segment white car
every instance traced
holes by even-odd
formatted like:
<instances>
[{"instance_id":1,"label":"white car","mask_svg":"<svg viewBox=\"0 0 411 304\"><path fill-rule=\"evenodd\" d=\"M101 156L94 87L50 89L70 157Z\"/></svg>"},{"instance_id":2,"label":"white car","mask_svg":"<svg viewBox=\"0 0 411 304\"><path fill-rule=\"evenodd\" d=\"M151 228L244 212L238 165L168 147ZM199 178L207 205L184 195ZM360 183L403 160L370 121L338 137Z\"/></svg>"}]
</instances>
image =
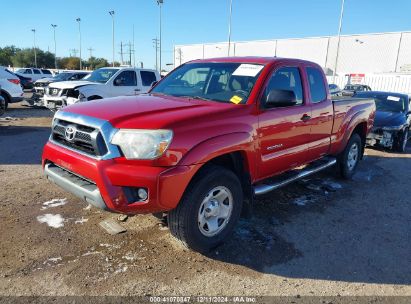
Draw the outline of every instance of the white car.
<instances>
[{"instance_id":1,"label":"white car","mask_svg":"<svg viewBox=\"0 0 411 304\"><path fill-rule=\"evenodd\" d=\"M23 100L23 91L18 77L4 67L0 67L0 79L1 97L3 97L5 101L5 107L7 108L8 104L11 103L18 102Z\"/></svg>"},{"instance_id":2,"label":"white car","mask_svg":"<svg viewBox=\"0 0 411 304\"><path fill-rule=\"evenodd\" d=\"M53 77L53 75L50 70L46 69L30 68L20 68L22 69L18 69L15 73L21 76L32 78L33 82L39 79L49 77Z\"/></svg>"},{"instance_id":3,"label":"white car","mask_svg":"<svg viewBox=\"0 0 411 304\"><path fill-rule=\"evenodd\" d=\"M43 100L45 106L52 110L56 110L60 108L73 103L112 97L123 96L130 96L145 93L150 89L153 83L159 81L160 77L159 73L155 70L125 67L108 67L95 70L82 81L67 81L52 83L46 88Z\"/></svg>"},{"instance_id":4,"label":"white car","mask_svg":"<svg viewBox=\"0 0 411 304\"><path fill-rule=\"evenodd\" d=\"M40 79L35 82L34 85L35 92L38 94L43 95L46 87L51 83L63 81L74 81L83 79L85 77L91 73L88 72L62 72L53 77L49 77Z\"/></svg>"}]
</instances>

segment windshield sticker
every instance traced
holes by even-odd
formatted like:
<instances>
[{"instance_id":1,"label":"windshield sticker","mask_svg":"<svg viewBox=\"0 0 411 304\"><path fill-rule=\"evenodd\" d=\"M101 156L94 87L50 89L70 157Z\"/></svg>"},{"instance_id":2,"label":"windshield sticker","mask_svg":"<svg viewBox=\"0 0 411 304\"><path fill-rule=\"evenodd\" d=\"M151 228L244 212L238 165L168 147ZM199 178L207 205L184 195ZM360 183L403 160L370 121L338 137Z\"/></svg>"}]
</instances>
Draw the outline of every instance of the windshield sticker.
<instances>
[{"instance_id":1,"label":"windshield sticker","mask_svg":"<svg viewBox=\"0 0 411 304\"><path fill-rule=\"evenodd\" d=\"M396 102L400 101L400 98L398 97L393 96L389 96L388 95L387 100L393 101L397 101Z\"/></svg>"},{"instance_id":2,"label":"windshield sticker","mask_svg":"<svg viewBox=\"0 0 411 304\"><path fill-rule=\"evenodd\" d=\"M233 73L232 75L235 76L247 76L254 77L262 70L264 66L260 65L248 64L241 64Z\"/></svg>"},{"instance_id":3,"label":"windshield sticker","mask_svg":"<svg viewBox=\"0 0 411 304\"><path fill-rule=\"evenodd\" d=\"M244 99L236 95L234 95L230 100L232 103L238 104Z\"/></svg>"}]
</instances>

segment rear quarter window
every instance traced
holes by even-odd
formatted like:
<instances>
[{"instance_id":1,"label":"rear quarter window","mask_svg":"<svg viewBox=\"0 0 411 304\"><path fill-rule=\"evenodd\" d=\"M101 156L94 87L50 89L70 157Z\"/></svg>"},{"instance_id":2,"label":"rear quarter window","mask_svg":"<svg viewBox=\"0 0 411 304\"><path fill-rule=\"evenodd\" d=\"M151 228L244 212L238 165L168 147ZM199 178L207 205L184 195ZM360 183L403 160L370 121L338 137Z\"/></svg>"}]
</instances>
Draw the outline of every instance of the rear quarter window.
<instances>
[{"instance_id":1,"label":"rear quarter window","mask_svg":"<svg viewBox=\"0 0 411 304\"><path fill-rule=\"evenodd\" d=\"M52 73L48 70L42 69L42 73L44 74L48 74L51 75Z\"/></svg>"},{"instance_id":2,"label":"rear quarter window","mask_svg":"<svg viewBox=\"0 0 411 304\"><path fill-rule=\"evenodd\" d=\"M143 86L151 86L152 83L156 81L157 81L156 76L154 72L146 71L140 71L142 82Z\"/></svg>"},{"instance_id":3,"label":"rear quarter window","mask_svg":"<svg viewBox=\"0 0 411 304\"><path fill-rule=\"evenodd\" d=\"M322 72L316 68L311 67L307 67L306 69L308 78L310 91L311 95L311 100L313 103L317 103L322 101L326 99L327 95Z\"/></svg>"}]
</instances>

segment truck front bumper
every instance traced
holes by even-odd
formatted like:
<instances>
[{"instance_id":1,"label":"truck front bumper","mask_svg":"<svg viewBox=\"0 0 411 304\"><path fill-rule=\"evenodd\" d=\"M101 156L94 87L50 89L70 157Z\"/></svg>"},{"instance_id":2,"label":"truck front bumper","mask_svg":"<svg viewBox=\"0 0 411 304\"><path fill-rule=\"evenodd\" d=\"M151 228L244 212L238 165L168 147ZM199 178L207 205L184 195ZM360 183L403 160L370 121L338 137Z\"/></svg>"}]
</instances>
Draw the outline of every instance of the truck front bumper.
<instances>
[{"instance_id":1,"label":"truck front bumper","mask_svg":"<svg viewBox=\"0 0 411 304\"><path fill-rule=\"evenodd\" d=\"M166 167L158 167L139 165L134 161L125 161L119 159L99 160L88 157L49 142L44 147L42 162L46 177L57 185L85 201L99 208L116 212L129 214L148 213L153 213L167 211L175 208L181 199L187 186L201 165ZM141 201L136 195L139 189L145 189L148 195L147 199Z\"/></svg>"}]
</instances>

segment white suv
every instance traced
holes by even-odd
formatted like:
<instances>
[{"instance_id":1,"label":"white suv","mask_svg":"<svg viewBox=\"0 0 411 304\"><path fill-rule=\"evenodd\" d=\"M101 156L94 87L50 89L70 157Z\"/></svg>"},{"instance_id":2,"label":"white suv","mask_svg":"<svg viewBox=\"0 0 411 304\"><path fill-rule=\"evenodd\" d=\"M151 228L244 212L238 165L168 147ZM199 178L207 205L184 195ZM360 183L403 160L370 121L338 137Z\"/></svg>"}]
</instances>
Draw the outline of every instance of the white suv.
<instances>
[{"instance_id":1,"label":"white suv","mask_svg":"<svg viewBox=\"0 0 411 304\"><path fill-rule=\"evenodd\" d=\"M18 102L23 100L23 92L22 87L21 87L19 78L11 72L6 69L7 68L1 67L0 68L0 79L1 95L5 100L5 105L6 109L9 103Z\"/></svg>"},{"instance_id":2,"label":"white suv","mask_svg":"<svg viewBox=\"0 0 411 304\"><path fill-rule=\"evenodd\" d=\"M95 70L82 81L67 81L52 83L46 89L43 99L45 106L52 110L56 109L79 102L87 101L111 97L137 95L142 93L146 93L151 87L153 83L160 80L160 76L158 72L154 70L128 67L108 67Z\"/></svg>"},{"instance_id":3,"label":"white suv","mask_svg":"<svg viewBox=\"0 0 411 304\"><path fill-rule=\"evenodd\" d=\"M28 77L32 79L33 81L34 82L42 78L50 77L54 77L53 76L50 70L46 69L30 68L24 68L17 70L15 73L21 76Z\"/></svg>"}]
</instances>

